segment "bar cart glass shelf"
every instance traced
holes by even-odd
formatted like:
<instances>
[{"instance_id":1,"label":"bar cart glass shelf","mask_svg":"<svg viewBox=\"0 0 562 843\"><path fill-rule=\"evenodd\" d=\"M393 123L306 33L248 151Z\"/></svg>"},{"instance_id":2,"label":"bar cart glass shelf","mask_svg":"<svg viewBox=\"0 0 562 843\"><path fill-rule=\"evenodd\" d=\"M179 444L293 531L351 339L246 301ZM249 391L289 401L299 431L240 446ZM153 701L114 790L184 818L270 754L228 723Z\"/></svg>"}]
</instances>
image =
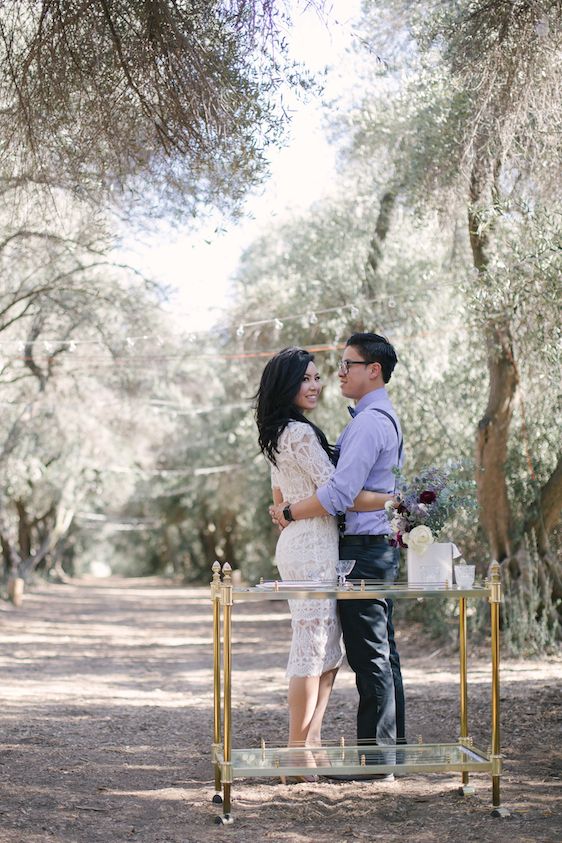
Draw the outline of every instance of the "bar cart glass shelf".
<instances>
[{"instance_id":1,"label":"bar cart glass shelf","mask_svg":"<svg viewBox=\"0 0 562 843\"><path fill-rule=\"evenodd\" d=\"M214 668L214 737L212 754L215 776L214 803L223 805L223 814L215 819L222 824L231 824L231 789L234 778L294 776L311 774L311 767L299 762L298 754L311 753L315 763L313 770L316 775L342 775L356 777L391 774L397 775L440 772L458 772L461 776L461 793L467 795L475 791L469 784L469 773L489 773L492 780L493 816L508 816L508 811L500 806L500 777L501 773L499 707L499 608L501 597L499 564L493 563L490 580L464 589L447 584L385 583L366 580L348 580L342 589L334 582L305 583L273 581L250 587L233 586L230 565L214 562L211 589L213 616ZM460 736L457 742L407 744L394 746L348 745L343 740L305 749L266 746L262 738L260 747L232 748L232 607L239 602L272 600L327 599L346 600L445 598L458 600L459 609ZM486 751L475 746L468 732L467 630L467 602L468 598L487 599L490 604L492 653L491 664L492 701L490 750Z\"/></svg>"}]
</instances>

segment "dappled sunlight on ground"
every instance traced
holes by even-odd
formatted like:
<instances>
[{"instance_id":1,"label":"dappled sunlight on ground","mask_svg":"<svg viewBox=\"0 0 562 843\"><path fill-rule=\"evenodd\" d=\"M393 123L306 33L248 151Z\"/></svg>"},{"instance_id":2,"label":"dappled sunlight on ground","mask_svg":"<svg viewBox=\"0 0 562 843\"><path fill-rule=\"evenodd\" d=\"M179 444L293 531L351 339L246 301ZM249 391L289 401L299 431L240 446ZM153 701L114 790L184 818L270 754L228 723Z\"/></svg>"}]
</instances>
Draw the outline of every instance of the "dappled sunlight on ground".
<instances>
[{"instance_id":1,"label":"dappled sunlight on ground","mask_svg":"<svg viewBox=\"0 0 562 843\"><path fill-rule=\"evenodd\" d=\"M502 660L502 739L506 765L501 787L512 816L507 822L490 818L490 779L483 773L473 777L477 794L469 799L458 796L458 777L453 774L408 776L393 783L326 781L285 786L272 779L235 780L233 787L235 828L215 827L210 749L212 729L212 661L211 606L208 589L175 587L160 580L91 580L60 586L40 584L27 595L20 611L3 604L0 613L0 670L3 676L0 757L4 772L0 803L2 843L102 843L135 840L145 843L188 843L229 838L239 843L328 840L437 841L504 841L508 830L512 842L562 839L562 828L554 810L560 754L557 748L560 722L560 660ZM284 745L287 731L285 669L290 639L290 620L285 603L269 601L235 606L233 636L233 672L234 746L257 746L262 736L269 745ZM456 740L458 733L458 663L455 654L426 638L418 627L398 628L408 704L408 728L410 741ZM479 650L469 656L469 723L476 745L489 743L490 655ZM345 665L340 671L326 718L324 738L353 742L356 695L353 675Z\"/></svg>"}]
</instances>

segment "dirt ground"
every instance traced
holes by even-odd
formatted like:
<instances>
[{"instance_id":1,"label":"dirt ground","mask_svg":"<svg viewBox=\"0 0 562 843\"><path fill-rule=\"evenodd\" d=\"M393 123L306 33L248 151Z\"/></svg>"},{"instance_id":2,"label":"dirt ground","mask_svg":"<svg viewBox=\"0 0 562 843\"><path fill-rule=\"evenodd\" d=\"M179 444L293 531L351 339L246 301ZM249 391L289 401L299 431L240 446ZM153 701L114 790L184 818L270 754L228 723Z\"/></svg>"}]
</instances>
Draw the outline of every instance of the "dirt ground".
<instances>
[{"instance_id":1,"label":"dirt ground","mask_svg":"<svg viewBox=\"0 0 562 843\"><path fill-rule=\"evenodd\" d=\"M0 843L121 843L198 843L202 841L372 841L510 841L514 843L562 840L560 802L561 660L553 658L531 661L502 660L502 750L505 760L501 799L510 812L509 819L492 818L490 778L481 774L473 777L477 795L460 797L457 774L411 775L391 783L359 782L282 785L271 779L236 780L233 787L233 826L216 826L210 751L212 722L212 643L208 589L177 588L161 580L84 580L68 585L38 584L26 593L22 609L0 603L1 674ZM262 735L268 743L283 745L287 728L285 664L290 632L287 604L268 602L235 605L234 642L234 746L256 746ZM424 636L418 627L401 624L398 634L408 700L409 741L456 740L458 733L458 663L455 655ZM489 745L490 666L487 652L469 654L469 721L475 744ZM353 676L346 666L340 672L327 717L325 737L353 736L356 697Z\"/></svg>"}]
</instances>

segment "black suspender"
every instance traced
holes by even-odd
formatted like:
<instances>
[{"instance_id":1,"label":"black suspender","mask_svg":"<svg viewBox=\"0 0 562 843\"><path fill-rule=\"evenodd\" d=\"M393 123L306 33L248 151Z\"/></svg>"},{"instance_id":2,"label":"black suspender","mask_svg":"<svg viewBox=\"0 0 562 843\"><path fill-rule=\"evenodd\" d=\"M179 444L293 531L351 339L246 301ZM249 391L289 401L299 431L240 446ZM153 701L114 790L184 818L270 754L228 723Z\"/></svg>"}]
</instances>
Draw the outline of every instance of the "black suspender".
<instances>
[{"instance_id":1,"label":"black suspender","mask_svg":"<svg viewBox=\"0 0 562 843\"><path fill-rule=\"evenodd\" d=\"M395 430L398 440L399 438L398 457L398 464L400 463L403 447L403 438L400 438L398 427L396 422L392 415L383 409L373 407L370 408L386 416L391 422ZM331 459L333 464L337 467L340 452L340 448L334 447Z\"/></svg>"},{"instance_id":2,"label":"black suspender","mask_svg":"<svg viewBox=\"0 0 562 843\"><path fill-rule=\"evenodd\" d=\"M399 464L403 448L403 438L401 438L399 433L397 424L395 420L390 413L380 408L372 407L372 409L382 414L388 418L391 422L395 430L397 436L399 440L398 457L398 464Z\"/></svg>"}]
</instances>

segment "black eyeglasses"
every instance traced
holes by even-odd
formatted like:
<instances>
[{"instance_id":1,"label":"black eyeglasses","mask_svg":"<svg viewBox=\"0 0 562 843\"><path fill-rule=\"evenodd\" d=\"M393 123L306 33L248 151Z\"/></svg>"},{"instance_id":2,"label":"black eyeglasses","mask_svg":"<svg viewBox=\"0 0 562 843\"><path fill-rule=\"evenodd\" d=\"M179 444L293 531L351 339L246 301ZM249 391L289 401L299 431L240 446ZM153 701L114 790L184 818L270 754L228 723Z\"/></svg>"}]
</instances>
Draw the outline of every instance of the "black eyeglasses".
<instances>
[{"instance_id":1,"label":"black eyeglasses","mask_svg":"<svg viewBox=\"0 0 562 843\"><path fill-rule=\"evenodd\" d=\"M374 361L366 361L344 360L340 360L338 370L341 374L348 375L350 366L355 365L371 365Z\"/></svg>"}]
</instances>

